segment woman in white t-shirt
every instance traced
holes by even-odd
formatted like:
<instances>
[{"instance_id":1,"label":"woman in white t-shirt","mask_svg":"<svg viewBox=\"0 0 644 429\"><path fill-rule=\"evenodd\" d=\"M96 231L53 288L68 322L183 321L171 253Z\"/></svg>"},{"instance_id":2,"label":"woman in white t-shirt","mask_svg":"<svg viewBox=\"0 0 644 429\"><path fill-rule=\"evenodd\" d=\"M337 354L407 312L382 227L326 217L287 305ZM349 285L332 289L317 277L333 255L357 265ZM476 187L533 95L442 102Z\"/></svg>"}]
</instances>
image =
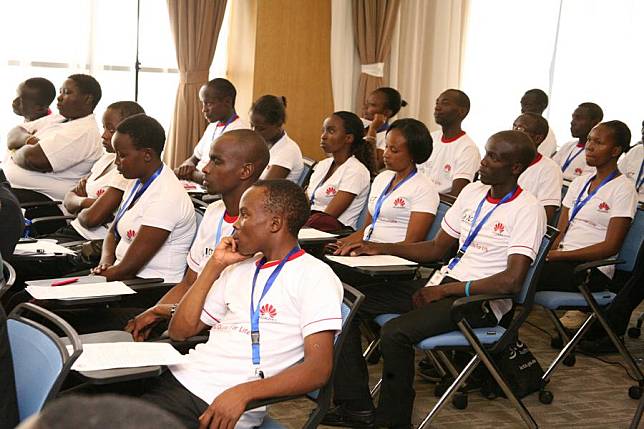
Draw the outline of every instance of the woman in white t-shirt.
<instances>
[{"instance_id":1,"label":"woman in white t-shirt","mask_svg":"<svg viewBox=\"0 0 644 429\"><path fill-rule=\"evenodd\" d=\"M190 199L180 182L171 169L164 165L160 158L165 142L164 128L154 119L142 113L126 119L119 124L112 140L116 154L116 164L119 171L126 179L132 179L124 192L122 202L103 244L100 264L91 272L106 276L109 281L136 278L161 278L168 283L177 283L182 279L186 266L186 259L196 228L194 209Z\"/></svg>"},{"instance_id":2,"label":"woman in white t-shirt","mask_svg":"<svg viewBox=\"0 0 644 429\"><path fill-rule=\"evenodd\" d=\"M323 150L332 156L317 163L312 174L307 191L312 213L306 225L324 231L337 231L349 227L355 230L358 220L368 196L375 158L373 147L363 140L364 130L360 118L352 112L340 111L334 113L324 121L320 145Z\"/></svg>"},{"instance_id":3,"label":"woman in white t-shirt","mask_svg":"<svg viewBox=\"0 0 644 429\"><path fill-rule=\"evenodd\" d=\"M108 229L106 225L113 218L114 214L120 203L127 181L118 171L114 162L116 157L111 140L117 125L124 119L135 114L144 113L143 109L138 103L131 101L121 101L109 105L103 115L102 121L103 125L102 143L105 150L103 156L96 161L89 175L80 180L74 188L67 192L63 202L66 211L78 217L71 224L58 230L46 237L56 239L60 242L87 240L100 240L104 239Z\"/></svg>"},{"instance_id":4,"label":"woman in white t-shirt","mask_svg":"<svg viewBox=\"0 0 644 429\"><path fill-rule=\"evenodd\" d=\"M270 158L269 164L261 176L261 180L274 179L285 179L298 183L304 168L302 153L297 143L289 138L284 129L286 118L286 98L272 95L264 95L254 102L250 110L250 127L264 138L269 148Z\"/></svg>"},{"instance_id":5,"label":"woman in white t-shirt","mask_svg":"<svg viewBox=\"0 0 644 429\"><path fill-rule=\"evenodd\" d=\"M393 122L389 128L386 139L386 146L383 159L387 168L374 179L368 199L368 211L364 227L344 239L335 242L336 254L341 253L344 247L364 241L385 242L415 242L424 240L433 222L439 202L439 196L430 180L417 172L415 165L426 161L432 153L432 138L426 126L420 121L413 119L402 119Z\"/></svg>"},{"instance_id":6,"label":"woman in white t-shirt","mask_svg":"<svg viewBox=\"0 0 644 429\"><path fill-rule=\"evenodd\" d=\"M538 289L578 292L577 285L574 280L574 269L578 264L612 257L617 254L630 227L637 205L637 195L633 182L618 171L617 162L622 153L629 147L631 133L627 126L619 121L608 121L597 125L590 132L585 148L586 161L589 166L596 168L596 172L576 178L571 184L563 202L558 228L561 232L547 256L547 262L540 277ZM589 285L591 292L605 290L614 275L614 265L592 269Z\"/></svg>"}]
</instances>

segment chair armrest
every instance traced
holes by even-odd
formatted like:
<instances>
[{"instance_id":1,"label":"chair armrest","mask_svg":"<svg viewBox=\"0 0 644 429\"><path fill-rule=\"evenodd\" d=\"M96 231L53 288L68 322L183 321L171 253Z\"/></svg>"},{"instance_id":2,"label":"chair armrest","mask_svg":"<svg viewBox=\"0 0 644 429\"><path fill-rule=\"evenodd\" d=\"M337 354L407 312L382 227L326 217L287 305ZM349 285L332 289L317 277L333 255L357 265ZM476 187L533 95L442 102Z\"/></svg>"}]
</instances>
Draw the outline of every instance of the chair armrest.
<instances>
[{"instance_id":1,"label":"chair armrest","mask_svg":"<svg viewBox=\"0 0 644 429\"><path fill-rule=\"evenodd\" d=\"M202 201L209 204L216 201L221 200L221 195L219 194L204 194L202 198Z\"/></svg>"},{"instance_id":2,"label":"chair armrest","mask_svg":"<svg viewBox=\"0 0 644 429\"><path fill-rule=\"evenodd\" d=\"M608 258L606 259L598 260L585 263L577 265L574 270L575 274L586 271L592 268L596 268L604 266L611 265L620 264L625 262L624 260L616 258Z\"/></svg>"},{"instance_id":3,"label":"chair armrest","mask_svg":"<svg viewBox=\"0 0 644 429\"><path fill-rule=\"evenodd\" d=\"M62 205L62 201L54 200L50 200L46 201L37 201L20 203L20 207L24 209L27 209L37 207L44 207L57 206Z\"/></svg>"},{"instance_id":4,"label":"chair armrest","mask_svg":"<svg viewBox=\"0 0 644 429\"><path fill-rule=\"evenodd\" d=\"M450 311L452 319L455 323L467 318L465 315L472 306L479 306L481 303L493 300L502 299L510 299L514 298L514 295L508 294L499 294L497 295L475 295L468 297L462 297L454 301Z\"/></svg>"},{"instance_id":5,"label":"chair armrest","mask_svg":"<svg viewBox=\"0 0 644 429\"><path fill-rule=\"evenodd\" d=\"M291 395L289 396L283 396L253 401L249 402L246 407L245 411L251 410L257 408L270 405L277 403L298 399L305 395Z\"/></svg>"},{"instance_id":6,"label":"chair armrest","mask_svg":"<svg viewBox=\"0 0 644 429\"><path fill-rule=\"evenodd\" d=\"M65 215L63 216L48 216L37 218L31 219L31 224L33 225L51 222L55 221L68 220L73 220L77 218L74 216L69 215Z\"/></svg>"}]
</instances>

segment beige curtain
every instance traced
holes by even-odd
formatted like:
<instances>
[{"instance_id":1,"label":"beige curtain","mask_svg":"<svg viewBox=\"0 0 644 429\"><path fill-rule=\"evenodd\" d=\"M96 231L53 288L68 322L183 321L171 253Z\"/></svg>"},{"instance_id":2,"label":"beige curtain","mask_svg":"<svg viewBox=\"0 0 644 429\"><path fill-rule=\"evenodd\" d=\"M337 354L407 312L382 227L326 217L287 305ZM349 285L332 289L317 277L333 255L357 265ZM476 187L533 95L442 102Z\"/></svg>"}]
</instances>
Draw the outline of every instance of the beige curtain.
<instances>
[{"instance_id":1,"label":"beige curtain","mask_svg":"<svg viewBox=\"0 0 644 429\"><path fill-rule=\"evenodd\" d=\"M461 81L461 74L466 32L469 0L406 0L401 4L398 22L392 38L391 54L386 68L389 85L398 89L409 105L401 110L399 117L414 117L424 122L432 130L437 129L433 117L435 100L441 92L448 88L459 88Z\"/></svg>"},{"instance_id":2,"label":"beige curtain","mask_svg":"<svg viewBox=\"0 0 644 429\"><path fill-rule=\"evenodd\" d=\"M400 0L353 0L353 11L355 38L362 68L356 96L357 107L359 112L369 93L383 84L383 65L390 52L392 37L400 5Z\"/></svg>"},{"instance_id":3,"label":"beige curtain","mask_svg":"<svg viewBox=\"0 0 644 429\"><path fill-rule=\"evenodd\" d=\"M206 124L201 112L201 105L198 98L198 92L201 86L208 81L209 68L212 62L219 32L223 21L227 0L167 0L170 22L175 44L177 60L180 74L180 79L175 102L175 109L170 128L164 154L164 161L171 167L178 165L192 154L193 148L205 129Z\"/></svg>"}]
</instances>

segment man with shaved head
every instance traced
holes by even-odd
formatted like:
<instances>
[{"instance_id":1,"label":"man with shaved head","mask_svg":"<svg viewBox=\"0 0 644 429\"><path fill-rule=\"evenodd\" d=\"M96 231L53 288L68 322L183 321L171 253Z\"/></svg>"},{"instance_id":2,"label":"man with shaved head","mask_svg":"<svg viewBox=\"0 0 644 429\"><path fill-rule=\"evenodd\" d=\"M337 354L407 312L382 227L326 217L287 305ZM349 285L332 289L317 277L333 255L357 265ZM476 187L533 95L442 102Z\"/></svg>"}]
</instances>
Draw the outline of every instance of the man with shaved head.
<instances>
[{"instance_id":1,"label":"man with shaved head","mask_svg":"<svg viewBox=\"0 0 644 429\"><path fill-rule=\"evenodd\" d=\"M452 303L462 296L512 294L518 293L530 266L536 256L546 229L545 211L535 197L517 184L519 177L536 156L535 145L525 133L517 131L502 131L492 136L485 145L486 153L480 164L480 180L466 186L446 214L434 240L409 244L363 242L347 248L346 253L350 255L373 254L391 254L419 262L440 261L453 246L459 245L458 255L429 279L372 287L349 328L335 377L335 402L338 406L328 413L321 424L343 426L411 427L414 393L414 345L425 338L458 329L450 314ZM385 313L401 313L399 317L386 322L381 331L381 349L384 360L382 383L377 410L373 409L369 392L367 366L362 356L359 327L360 322ZM513 308L511 299L494 300L467 310L466 316L474 328L494 326Z\"/></svg>"},{"instance_id":2,"label":"man with shaved head","mask_svg":"<svg viewBox=\"0 0 644 429\"><path fill-rule=\"evenodd\" d=\"M549 223L553 220L555 212L561 204L561 190L563 183L563 176L558 164L551 159L539 152L539 148L544 144L544 139L548 132L549 127L547 122L541 115L534 113L524 113L516 118L513 124L513 129L527 134L533 142L537 151L535 158L521 175L518 181L519 185L524 189L532 193L541 203L544 207L547 217Z\"/></svg>"},{"instance_id":3,"label":"man with shaved head","mask_svg":"<svg viewBox=\"0 0 644 429\"><path fill-rule=\"evenodd\" d=\"M156 305L143 312L127 323L126 330L131 332L135 340L142 341L147 338L152 328L160 322L169 319L178 303L194 282L222 237L233 235L233 226L239 214L239 204L242 194L257 181L269 162L269 152L266 144L262 137L254 131L240 128L223 134L210 146L209 161L202 170L204 177L203 184L208 190L209 194L221 194L222 199L209 205L199 226L198 231L187 258L188 267L183 279L164 295Z\"/></svg>"},{"instance_id":4,"label":"man with shaved head","mask_svg":"<svg viewBox=\"0 0 644 429\"><path fill-rule=\"evenodd\" d=\"M473 180L480 161L480 153L474 142L461 128L462 122L469 112L470 108L470 101L468 96L462 91L455 89L448 89L437 98L434 113L435 122L441 126L441 130L432 133L432 138L434 142L434 149L430 158L424 163L419 165L418 169L436 185L438 192L457 196L464 187Z\"/></svg>"},{"instance_id":5,"label":"man with shaved head","mask_svg":"<svg viewBox=\"0 0 644 429\"><path fill-rule=\"evenodd\" d=\"M543 117L543 111L547 108L549 100L547 95L543 90L535 88L527 91L522 97L520 102L521 106L521 113L532 113ZM538 148L539 153L547 157L551 157L555 152L557 147L556 142L556 138L551 127L549 127L543 141Z\"/></svg>"}]
</instances>

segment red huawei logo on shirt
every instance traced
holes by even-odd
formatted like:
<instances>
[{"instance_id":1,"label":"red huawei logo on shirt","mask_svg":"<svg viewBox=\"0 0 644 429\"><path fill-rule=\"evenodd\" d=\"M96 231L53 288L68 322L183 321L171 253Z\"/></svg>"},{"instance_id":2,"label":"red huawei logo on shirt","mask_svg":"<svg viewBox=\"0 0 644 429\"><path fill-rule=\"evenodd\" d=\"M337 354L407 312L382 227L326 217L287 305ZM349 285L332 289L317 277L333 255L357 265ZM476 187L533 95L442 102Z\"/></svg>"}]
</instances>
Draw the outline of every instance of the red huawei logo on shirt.
<instances>
[{"instance_id":1,"label":"red huawei logo on shirt","mask_svg":"<svg viewBox=\"0 0 644 429\"><path fill-rule=\"evenodd\" d=\"M133 230L128 230L126 233L126 237L130 240L131 240L136 236L136 232Z\"/></svg>"},{"instance_id":2,"label":"red huawei logo on shirt","mask_svg":"<svg viewBox=\"0 0 644 429\"><path fill-rule=\"evenodd\" d=\"M450 172L452 168L450 164L445 164L443 168L445 172Z\"/></svg>"},{"instance_id":3,"label":"red huawei logo on shirt","mask_svg":"<svg viewBox=\"0 0 644 429\"><path fill-rule=\"evenodd\" d=\"M406 203L405 199L401 197L399 197L395 199L393 203L394 205L394 207L399 207L401 208L405 207Z\"/></svg>"},{"instance_id":4,"label":"red huawei logo on shirt","mask_svg":"<svg viewBox=\"0 0 644 429\"><path fill-rule=\"evenodd\" d=\"M504 232L505 228L503 224L499 222L497 222L494 226L493 228L495 233L500 234L501 234Z\"/></svg>"},{"instance_id":5,"label":"red huawei logo on shirt","mask_svg":"<svg viewBox=\"0 0 644 429\"><path fill-rule=\"evenodd\" d=\"M581 168L577 167L576 169L575 167L574 173L575 175L580 176L582 174L583 170Z\"/></svg>"},{"instance_id":6,"label":"red huawei logo on shirt","mask_svg":"<svg viewBox=\"0 0 644 429\"><path fill-rule=\"evenodd\" d=\"M336 194L337 193L336 189L332 186L329 186L326 190L325 192L327 196L331 196Z\"/></svg>"},{"instance_id":7,"label":"red huawei logo on shirt","mask_svg":"<svg viewBox=\"0 0 644 429\"><path fill-rule=\"evenodd\" d=\"M97 198L104 194L106 189L102 188L100 189L96 192L96 196Z\"/></svg>"},{"instance_id":8,"label":"red huawei logo on shirt","mask_svg":"<svg viewBox=\"0 0 644 429\"><path fill-rule=\"evenodd\" d=\"M277 314L277 312L275 308L270 304L264 304L260 309L260 316L267 319L274 319Z\"/></svg>"},{"instance_id":9,"label":"red huawei logo on shirt","mask_svg":"<svg viewBox=\"0 0 644 429\"><path fill-rule=\"evenodd\" d=\"M606 212L608 212L610 209L609 205L605 202L601 202L598 207L599 211Z\"/></svg>"}]
</instances>

